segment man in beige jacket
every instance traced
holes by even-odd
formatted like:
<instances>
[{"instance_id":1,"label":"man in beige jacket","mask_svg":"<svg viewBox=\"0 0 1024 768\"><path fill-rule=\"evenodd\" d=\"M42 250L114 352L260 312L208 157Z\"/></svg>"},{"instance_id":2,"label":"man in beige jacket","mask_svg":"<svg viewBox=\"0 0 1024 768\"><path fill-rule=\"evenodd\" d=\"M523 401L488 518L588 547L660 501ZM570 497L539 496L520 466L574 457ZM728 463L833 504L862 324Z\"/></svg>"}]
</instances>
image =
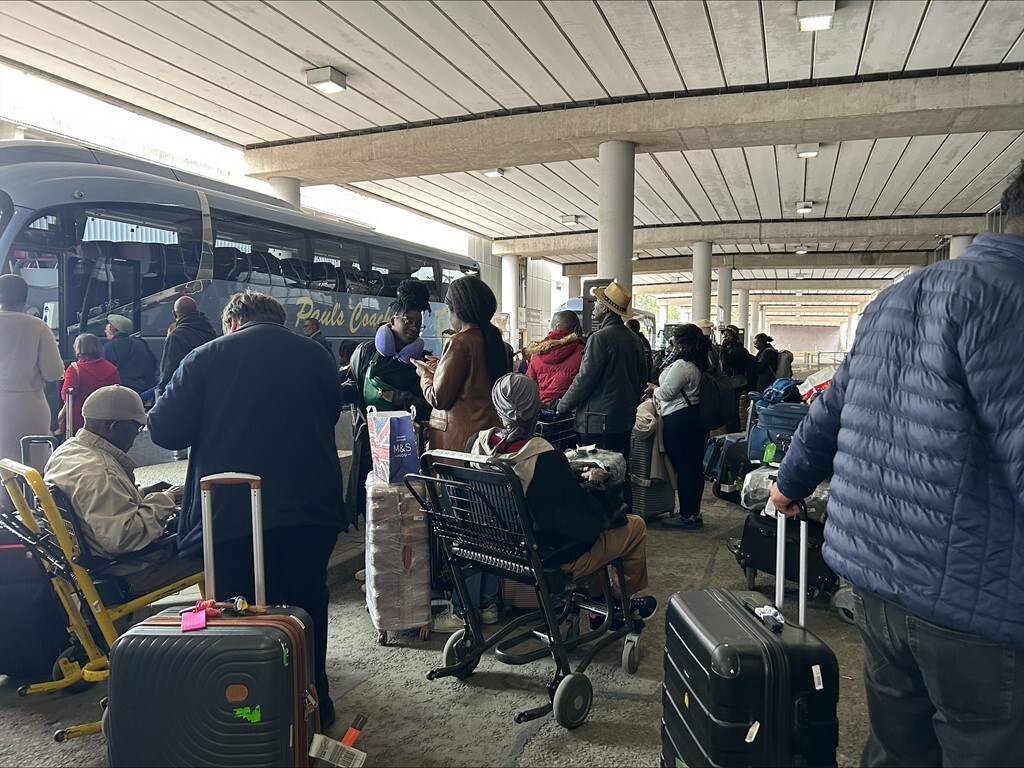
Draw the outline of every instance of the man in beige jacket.
<instances>
[{"instance_id":1,"label":"man in beige jacket","mask_svg":"<svg viewBox=\"0 0 1024 768\"><path fill-rule=\"evenodd\" d=\"M134 474L136 463L127 454L148 420L141 399L132 389L120 385L99 388L85 400L82 411L85 422L78 434L55 451L47 463L44 475L47 482L55 485L69 497L78 516L81 532L94 556L111 559L143 549L161 537L181 498L182 489L162 482L143 488L136 486ZM199 559L179 560L172 546L162 550L114 568L115 575L130 576L131 592L140 594L202 570Z\"/></svg>"}]
</instances>

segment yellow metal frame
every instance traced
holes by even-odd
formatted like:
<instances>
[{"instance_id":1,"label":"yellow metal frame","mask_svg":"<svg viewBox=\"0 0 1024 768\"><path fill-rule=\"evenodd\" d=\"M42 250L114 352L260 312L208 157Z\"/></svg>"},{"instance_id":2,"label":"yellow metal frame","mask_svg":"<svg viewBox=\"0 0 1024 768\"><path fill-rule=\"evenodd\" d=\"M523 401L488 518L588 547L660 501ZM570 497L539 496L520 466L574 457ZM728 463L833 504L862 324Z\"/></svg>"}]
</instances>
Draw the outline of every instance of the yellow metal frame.
<instances>
[{"instance_id":1,"label":"yellow metal frame","mask_svg":"<svg viewBox=\"0 0 1024 768\"><path fill-rule=\"evenodd\" d=\"M81 682L96 683L108 677L108 651L118 636L115 621L155 602L195 585L203 589L203 573L199 572L123 604L108 606L104 604L88 571L79 564L80 550L76 537L64 519L43 479L37 470L9 459L0 459L0 480L15 506L24 526L34 534L42 533L37 520L18 481L22 480L32 489L38 507L57 541L73 577L73 585L56 573L51 555L44 551L39 552L52 584L69 620L68 632L76 638L89 659L84 665L77 661L60 658L62 677L58 680L31 684L20 688L18 692L21 696L62 690ZM55 738L58 742L101 732L99 721L56 731ZM98 646L75 595L81 596L103 637L105 648Z\"/></svg>"}]
</instances>

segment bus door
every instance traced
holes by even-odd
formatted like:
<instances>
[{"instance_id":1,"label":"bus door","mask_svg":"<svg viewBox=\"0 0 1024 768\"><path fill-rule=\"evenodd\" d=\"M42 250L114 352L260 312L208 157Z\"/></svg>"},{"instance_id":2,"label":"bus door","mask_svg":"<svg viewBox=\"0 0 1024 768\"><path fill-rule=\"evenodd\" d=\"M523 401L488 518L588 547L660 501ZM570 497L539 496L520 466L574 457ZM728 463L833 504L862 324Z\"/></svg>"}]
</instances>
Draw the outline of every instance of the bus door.
<instances>
[{"instance_id":1,"label":"bus door","mask_svg":"<svg viewBox=\"0 0 1024 768\"><path fill-rule=\"evenodd\" d=\"M62 355L68 359L74 359L73 342L81 333L91 333L103 340L105 336L106 318L111 314L123 315L132 321L134 333L141 328L141 275L139 262L115 257L96 242L85 242L77 252L65 254L60 263L61 278L60 315L62 332L60 340Z\"/></svg>"}]
</instances>

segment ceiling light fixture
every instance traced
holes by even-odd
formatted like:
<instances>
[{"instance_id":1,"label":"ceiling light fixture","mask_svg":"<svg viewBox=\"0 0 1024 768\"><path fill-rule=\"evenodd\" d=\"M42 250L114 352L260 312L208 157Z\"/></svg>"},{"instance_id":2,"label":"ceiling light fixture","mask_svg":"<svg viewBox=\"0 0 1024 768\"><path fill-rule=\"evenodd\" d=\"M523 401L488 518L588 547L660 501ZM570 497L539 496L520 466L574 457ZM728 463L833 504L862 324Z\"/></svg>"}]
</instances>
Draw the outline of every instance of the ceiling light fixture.
<instances>
[{"instance_id":1,"label":"ceiling light fixture","mask_svg":"<svg viewBox=\"0 0 1024 768\"><path fill-rule=\"evenodd\" d=\"M797 203L796 213L801 214L808 214L812 212L813 208L813 203L810 201L801 201Z\"/></svg>"},{"instance_id":2,"label":"ceiling light fixture","mask_svg":"<svg viewBox=\"0 0 1024 768\"><path fill-rule=\"evenodd\" d=\"M796 145L796 153L798 158L804 158L804 159L817 157L819 153L820 147L819 143L802 143Z\"/></svg>"},{"instance_id":3,"label":"ceiling light fixture","mask_svg":"<svg viewBox=\"0 0 1024 768\"><path fill-rule=\"evenodd\" d=\"M335 94L343 91L347 89L346 75L332 66L327 66L305 70L307 85L312 87L325 94Z\"/></svg>"},{"instance_id":4,"label":"ceiling light fixture","mask_svg":"<svg viewBox=\"0 0 1024 768\"><path fill-rule=\"evenodd\" d=\"M796 13L798 20L798 27L800 32L813 32L831 29L833 25L836 4L834 0L797 0L796 7Z\"/></svg>"},{"instance_id":5,"label":"ceiling light fixture","mask_svg":"<svg viewBox=\"0 0 1024 768\"><path fill-rule=\"evenodd\" d=\"M804 245L798 245L795 250L795 253L799 255L803 255L808 253L808 247Z\"/></svg>"},{"instance_id":6,"label":"ceiling light fixture","mask_svg":"<svg viewBox=\"0 0 1024 768\"><path fill-rule=\"evenodd\" d=\"M638 252L634 252L632 259L634 261L639 261L640 259L640 255Z\"/></svg>"},{"instance_id":7,"label":"ceiling light fixture","mask_svg":"<svg viewBox=\"0 0 1024 768\"><path fill-rule=\"evenodd\" d=\"M504 169L500 168L496 168L492 169L482 171L482 173L485 177L494 178L498 178L503 177L505 173Z\"/></svg>"},{"instance_id":8,"label":"ceiling light fixture","mask_svg":"<svg viewBox=\"0 0 1024 768\"><path fill-rule=\"evenodd\" d=\"M580 215L566 215L562 216L560 220L563 225L576 225L580 223Z\"/></svg>"}]
</instances>

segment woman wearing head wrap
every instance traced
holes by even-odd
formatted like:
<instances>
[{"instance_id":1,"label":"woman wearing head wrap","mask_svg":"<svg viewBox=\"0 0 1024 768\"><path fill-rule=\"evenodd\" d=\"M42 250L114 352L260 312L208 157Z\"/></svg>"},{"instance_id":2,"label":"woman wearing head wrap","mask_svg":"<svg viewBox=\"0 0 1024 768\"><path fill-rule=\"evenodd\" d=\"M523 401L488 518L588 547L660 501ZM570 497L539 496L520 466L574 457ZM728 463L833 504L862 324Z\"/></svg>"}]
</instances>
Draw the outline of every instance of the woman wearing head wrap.
<instances>
[{"instance_id":1,"label":"woman wearing head wrap","mask_svg":"<svg viewBox=\"0 0 1024 768\"><path fill-rule=\"evenodd\" d=\"M351 355L348 377L342 385L343 404L357 406L353 419L353 454L345 507L349 523L354 525L365 510L365 482L371 468L371 459L366 410L370 405L380 410L407 410L415 406L417 420L424 422L430 417L431 407L423 397L412 361L424 358L424 343L420 335L423 324L423 312L430 311L428 285L416 280L405 280L399 284L396 298L388 308L388 322L378 328L374 339L360 344Z\"/></svg>"},{"instance_id":2,"label":"woman wearing head wrap","mask_svg":"<svg viewBox=\"0 0 1024 768\"><path fill-rule=\"evenodd\" d=\"M633 596L648 585L646 554L647 529L643 518L628 514L623 525L601 503L597 494L588 493L574 475L565 456L544 439L533 435L541 407L537 383L525 376L513 373L499 378L492 391L492 401L504 427L485 429L471 439L467 448L470 453L498 458L510 465L522 484L536 536L546 563L557 564L575 580L595 573L614 559L622 559L627 587ZM631 607L634 618L647 619L656 611L656 599L649 597L632 597ZM600 595L600 587L595 584L593 594ZM618 527L610 528L614 519Z\"/></svg>"}]
</instances>

